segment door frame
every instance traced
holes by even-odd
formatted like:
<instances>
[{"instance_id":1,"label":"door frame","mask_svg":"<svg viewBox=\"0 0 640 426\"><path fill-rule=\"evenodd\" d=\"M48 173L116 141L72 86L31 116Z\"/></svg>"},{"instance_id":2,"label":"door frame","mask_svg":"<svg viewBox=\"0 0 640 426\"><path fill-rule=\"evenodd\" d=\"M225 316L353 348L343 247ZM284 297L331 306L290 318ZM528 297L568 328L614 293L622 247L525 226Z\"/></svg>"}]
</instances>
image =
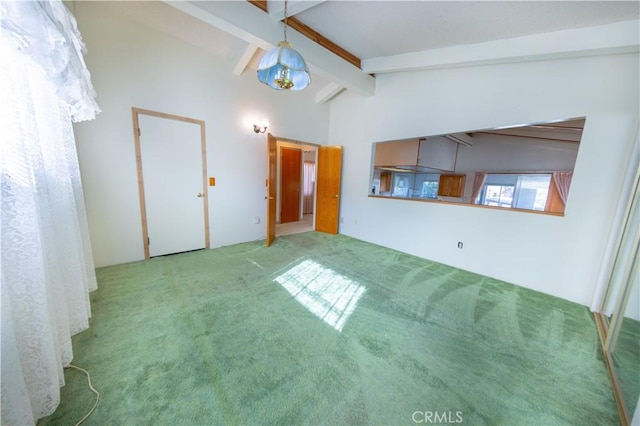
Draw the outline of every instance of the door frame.
<instances>
[{"instance_id":1,"label":"door frame","mask_svg":"<svg viewBox=\"0 0 640 426\"><path fill-rule=\"evenodd\" d=\"M276 237L276 215L277 171L277 139L271 133L267 133L267 166L266 189L266 194L265 198L266 202L266 246L268 247L272 244Z\"/></svg>"},{"instance_id":2,"label":"door frame","mask_svg":"<svg viewBox=\"0 0 640 426\"><path fill-rule=\"evenodd\" d=\"M275 232L276 226L276 212L275 207L272 214L269 213L270 198L273 197L273 205L276 206L280 193L279 188L281 184L280 179L280 168L278 163L280 143L298 145L302 148L306 146L314 148L316 153L316 163L318 150L322 145L314 143L297 140L276 136L269 133L267 137L267 147L269 144L269 140L273 140L276 149L272 156L267 148L267 175L271 169L275 170L276 177L273 183L273 194L269 189L269 175L266 180L267 194L264 200L267 200L266 207L267 212L266 217L266 246L269 247L276 237ZM317 178L314 189L314 218L317 212ZM313 227L315 228L315 219ZM317 168L316 170L316 178L317 176Z\"/></svg>"},{"instance_id":3,"label":"door frame","mask_svg":"<svg viewBox=\"0 0 640 426\"><path fill-rule=\"evenodd\" d=\"M144 259L150 259L149 246L149 241L144 184L144 177L142 167L142 163L140 137L139 115L145 115L163 119L173 120L195 124L200 126L201 149L202 165L202 189L204 196L203 204L204 208L204 226L205 246L206 250L210 248L209 218L208 209L207 172L206 141L206 136L205 121L151 110L134 107L132 107L132 116L136 163L138 182L138 188L140 208L142 231L142 237L144 252Z\"/></svg>"},{"instance_id":4,"label":"door frame","mask_svg":"<svg viewBox=\"0 0 640 426\"><path fill-rule=\"evenodd\" d=\"M274 136L277 146L277 163L276 167L277 179L277 185L276 198L278 202L277 204L276 219L277 217L276 223L281 223L281 206L282 168L280 163L281 149L284 148L301 149L304 158L305 147L312 148L315 154L315 160L317 164L317 153L321 145L313 143L278 137ZM300 207L302 210L303 203L302 201L303 197L301 192L300 197ZM314 185L314 216L315 214L315 191L316 187ZM301 180L302 178L303 168L301 165ZM304 185L303 180L300 184ZM303 165L304 160L302 162Z\"/></svg>"}]
</instances>

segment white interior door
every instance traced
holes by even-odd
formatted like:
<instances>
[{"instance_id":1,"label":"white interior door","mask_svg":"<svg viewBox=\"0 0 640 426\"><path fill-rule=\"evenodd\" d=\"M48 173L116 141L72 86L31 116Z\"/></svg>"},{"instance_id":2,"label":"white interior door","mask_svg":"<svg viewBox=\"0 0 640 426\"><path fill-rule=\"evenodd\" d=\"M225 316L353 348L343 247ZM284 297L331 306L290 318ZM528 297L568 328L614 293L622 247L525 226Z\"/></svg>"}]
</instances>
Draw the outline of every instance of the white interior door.
<instances>
[{"instance_id":1,"label":"white interior door","mask_svg":"<svg viewBox=\"0 0 640 426\"><path fill-rule=\"evenodd\" d=\"M139 127L140 153L143 181L149 255L150 257L205 248L205 217L206 189L203 178L203 154L201 132L201 126L196 123L147 115L139 114Z\"/></svg>"}]
</instances>

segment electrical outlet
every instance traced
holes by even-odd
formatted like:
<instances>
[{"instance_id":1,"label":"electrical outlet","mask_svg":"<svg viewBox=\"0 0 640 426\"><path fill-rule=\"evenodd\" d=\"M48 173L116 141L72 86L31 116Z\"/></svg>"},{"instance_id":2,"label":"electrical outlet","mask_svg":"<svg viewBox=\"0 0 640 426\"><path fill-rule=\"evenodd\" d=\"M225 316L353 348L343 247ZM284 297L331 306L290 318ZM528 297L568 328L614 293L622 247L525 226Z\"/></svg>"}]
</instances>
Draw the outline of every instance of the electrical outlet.
<instances>
[{"instance_id":1,"label":"electrical outlet","mask_svg":"<svg viewBox=\"0 0 640 426\"><path fill-rule=\"evenodd\" d=\"M344 223L344 217L340 217L340 223Z\"/></svg>"},{"instance_id":2,"label":"electrical outlet","mask_svg":"<svg viewBox=\"0 0 640 426\"><path fill-rule=\"evenodd\" d=\"M457 247L460 249L464 248L463 247L463 242L458 242Z\"/></svg>"},{"instance_id":3,"label":"electrical outlet","mask_svg":"<svg viewBox=\"0 0 640 426\"><path fill-rule=\"evenodd\" d=\"M260 223L260 219L259 216L255 216L253 219L253 223L255 224L259 224Z\"/></svg>"}]
</instances>

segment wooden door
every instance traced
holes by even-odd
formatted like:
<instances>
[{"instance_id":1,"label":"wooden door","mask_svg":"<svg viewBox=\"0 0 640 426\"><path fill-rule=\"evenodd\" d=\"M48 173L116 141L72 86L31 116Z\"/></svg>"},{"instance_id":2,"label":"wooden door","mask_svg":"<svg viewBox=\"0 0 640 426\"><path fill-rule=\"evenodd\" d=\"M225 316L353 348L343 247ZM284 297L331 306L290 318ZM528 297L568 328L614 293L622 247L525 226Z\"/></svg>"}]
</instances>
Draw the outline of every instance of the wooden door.
<instances>
[{"instance_id":1,"label":"wooden door","mask_svg":"<svg viewBox=\"0 0 640 426\"><path fill-rule=\"evenodd\" d=\"M315 231L333 234L338 234L341 179L342 150L342 146L323 146L318 148L317 177L317 193L316 212Z\"/></svg>"},{"instance_id":2,"label":"wooden door","mask_svg":"<svg viewBox=\"0 0 640 426\"><path fill-rule=\"evenodd\" d=\"M300 220L301 190L302 185L301 178L302 154L301 150L281 147L281 189L280 196L281 200L280 217L280 223L286 223Z\"/></svg>"},{"instance_id":3,"label":"wooden door","mask_svg":"<svg viewBox=\"0 0 640 426\"><path fill-rule=\"evenodd\" d=\"M203 121L152 111L133 108L134 136L137 161L144 253L145 258L200 249L209 247L208 216L208 206L206 194L206 157Z\"/></svg>"},{"instance_id":4,"label":"wooden door","mask_svg":"<svg viewBox=\"0 0 640 426\"><path fill-rule=\"evenodd\" d=\"M277 162L277 140L269 133L267 136L268 161L267 172L268 173L266 182L267 190L266 201L267 199L266 242L266 246L269 247L275 239L276 229L276 196Z\"/></svg>"}]
</instances>

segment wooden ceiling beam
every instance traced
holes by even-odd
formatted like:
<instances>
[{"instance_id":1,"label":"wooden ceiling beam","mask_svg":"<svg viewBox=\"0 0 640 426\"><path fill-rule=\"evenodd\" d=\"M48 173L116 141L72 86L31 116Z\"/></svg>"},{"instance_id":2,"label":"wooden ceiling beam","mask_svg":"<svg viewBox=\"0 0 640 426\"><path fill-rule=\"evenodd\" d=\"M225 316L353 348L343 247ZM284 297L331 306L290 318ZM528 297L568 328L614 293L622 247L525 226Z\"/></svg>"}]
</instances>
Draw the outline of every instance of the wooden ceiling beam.
<instances>
[{"instance_id":1,"label":"wooden ceiling beam","mask_svg":"<svg viewBox=\"0 0 640 426\"><path fill-rule=\"evenodd\" d=\"M306 37L320 45L336 55L360 69L362 69L360 58L354 55L305 24L294 17L287 17L287 25ZM267 0L247 0L248 2L264 11L266 14L268 11Z\"/></svg>"},{"instance_id":2,"label":"wooden ceiling beam","mask_svg":"<svg viewBox=\"0 0 640 426\"><path fill-rule=\"evenodd\" d=\"M357 57L311 28L294 17L288 17L287 22L288 26L294 29L306 37L320 45L348 62L361 69L361 60Z\"/></svg>"},{"instance_id":3,"label":"wooden ceiling beam","mask_svg":"<svg viewBox=\"0 0 640 426\"><path fill-rule=\"evenodd\" d=\"M267 0L247 0L248 2L257 7L261 9L266 13L268 13L268 11Z\"/></svg>"}]
</instances>

